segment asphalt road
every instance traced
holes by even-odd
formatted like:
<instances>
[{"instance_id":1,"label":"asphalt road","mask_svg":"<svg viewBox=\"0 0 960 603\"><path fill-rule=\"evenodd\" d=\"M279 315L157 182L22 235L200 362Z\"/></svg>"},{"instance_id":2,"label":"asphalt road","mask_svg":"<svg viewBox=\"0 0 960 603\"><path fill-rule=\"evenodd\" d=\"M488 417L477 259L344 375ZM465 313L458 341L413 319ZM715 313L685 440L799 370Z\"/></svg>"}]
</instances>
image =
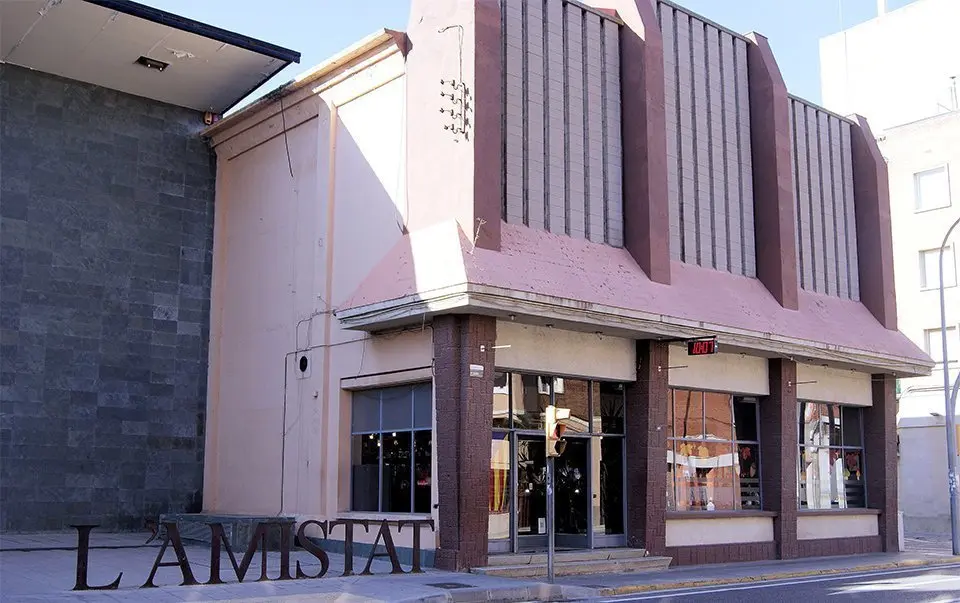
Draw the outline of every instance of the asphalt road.
<instances>
[{"instance_id":1,"label":"asphalt road","mask_svg":"<svg viewBox=\"0 0 960 603\"><path fill-rule=\"evenodd\" d=\"M811 603L817 601L869 601L873 603L953 602L960 603L960 563L929 568L886 570L875 572L801 578L764 582L669 590L595 599L595 603L708 601L713 602L755 601Z\"/></svg>"}]
</instances>

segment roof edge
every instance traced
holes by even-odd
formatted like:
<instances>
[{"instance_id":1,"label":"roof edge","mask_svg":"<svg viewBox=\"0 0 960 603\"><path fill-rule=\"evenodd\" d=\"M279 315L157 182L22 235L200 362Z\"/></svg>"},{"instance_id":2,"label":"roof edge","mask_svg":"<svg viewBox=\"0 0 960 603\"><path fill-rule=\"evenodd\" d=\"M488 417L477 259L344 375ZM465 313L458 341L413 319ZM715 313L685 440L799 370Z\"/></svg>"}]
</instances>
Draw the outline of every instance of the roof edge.
<instances>
[{"instance_id":1,"label":"roof edge","mask_svg":"<svg viewBox=\"0 0 960 603\"><path fill-rule=\"evenodd\" d=\"M88 3L163 25L205 37L286 62L287 64L300 62L301 56L299 52L234 32L128 0L83 0Z\"/></svg>"},{"instance_id":2,"label":"roof edge","mask_svg":"<svg viewBox=\"0 0 960 603\"><path fill-rule=\"evenodd\" d=\"M346 329L371 330L423 320L425 316L448 312L495 311L541 316L548 314L564 320L663 336L690 336L720 335L737 347L784 356L807 357L876 370L887 371L902 377L929 375L933 364L918 359L855 349L840 345L785 336L643 312L626 312L621 308L591 304L588 309L575 302L568 303L546 296L465 283L429 292L422 292L397 299L336 310L335 315Z\"/></svg>"},{"instance_id":3,"label":"roof edge","mask_svg":"<svg viewBox=\"0 0 960 603\"><path fill-rule=\"evenodd\" d=\"M250 117L279 99L290 95L312 84L342 66L367 53L392 41L405 55L407 51L407 40L405 32L382 28L365 37L297 76L296 78L281 85L234 113L216 122L201 133L206 138L210 138Z\"/></svg>"}]
</instances>

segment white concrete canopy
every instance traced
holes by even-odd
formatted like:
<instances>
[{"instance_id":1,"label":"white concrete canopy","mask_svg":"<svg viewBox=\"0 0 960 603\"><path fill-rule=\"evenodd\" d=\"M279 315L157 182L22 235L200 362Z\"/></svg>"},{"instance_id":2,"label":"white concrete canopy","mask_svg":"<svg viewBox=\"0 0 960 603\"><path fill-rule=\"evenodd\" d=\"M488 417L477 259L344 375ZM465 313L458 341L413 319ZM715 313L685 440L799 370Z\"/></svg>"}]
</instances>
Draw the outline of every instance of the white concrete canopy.
<instances>
[{"instance_id":1,"label":"white concrete canopy","mask_svg":"<svg viewBox=\"0 0 960 603\"><path fill-rule=\"evenodd\" d=\"M0 3L0 61L200 111L221 114L292 62L299 62L299 53L126 0L8 0ZM168 65L161 70L137 63L140 56Z\"/></svg>"}]
</instances>

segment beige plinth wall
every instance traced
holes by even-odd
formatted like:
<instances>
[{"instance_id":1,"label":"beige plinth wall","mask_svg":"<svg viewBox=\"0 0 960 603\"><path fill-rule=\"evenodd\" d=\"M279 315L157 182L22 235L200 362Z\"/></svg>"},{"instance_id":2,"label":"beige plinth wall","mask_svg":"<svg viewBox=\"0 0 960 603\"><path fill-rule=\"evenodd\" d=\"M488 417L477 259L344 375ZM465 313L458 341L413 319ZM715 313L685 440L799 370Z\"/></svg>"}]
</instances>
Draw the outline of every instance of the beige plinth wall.
<instances>
[{"instance_id":1,"label":"beige plinth wall","mask_svg":"<svg viewBox=\"0 0 960 603\"><path fill-rule=\"evenodd\" d=\"M807 540L874 536L878 536L878 517L876 513L865 514L845 513L833 515L823 515L803 516L802 511L797 520L797 540Z\"/></svg>"},{"instance_id":2,"label":"beige plinth wall","mask_svg":"<svg viewBox=\"0 0 960 603\"><path fill-rule=\"evenodd\" d=\"M671 369L669 373L669 383L671 387L758 395L763 396L769 394L768 360L761 357L742 354L721 353L707 356L689 356L685 347L671 345L669 358Z\"/></svg>"},{"instance_id":3,"label":"beige plinth wall","mask_svg":"<svg viewBox=\"0 0 960 603\"><path fill-rule=\"evenodd\" d=\"M496 364L498 368L520 370L553 375L624 381L636 380L635 342L630 339L521 324L500 320L497 325L497 339Z\"/></svg>"},{"instance_id":4,"label":"beige plinth wall","mask_svg":"<svg viewBox=\"0 0 960 603\"><path fill-rule=\"evenodd\" d=\"M872 406L871 377L868 373L797 363L797 399L802 400L835 403L859 406Z\"/></svg>"},{"instance_id":5,"label":"beige plinth wall","mask_svg":"<svg viewBox=\"0 0 960 603\"><path fill-rule=\"evenodd\" d=\"M716 518L701 518L666 519L666 547L672 547L759 542L773 542L773 517L732 517Z\"/></svg>"}]
</instances>

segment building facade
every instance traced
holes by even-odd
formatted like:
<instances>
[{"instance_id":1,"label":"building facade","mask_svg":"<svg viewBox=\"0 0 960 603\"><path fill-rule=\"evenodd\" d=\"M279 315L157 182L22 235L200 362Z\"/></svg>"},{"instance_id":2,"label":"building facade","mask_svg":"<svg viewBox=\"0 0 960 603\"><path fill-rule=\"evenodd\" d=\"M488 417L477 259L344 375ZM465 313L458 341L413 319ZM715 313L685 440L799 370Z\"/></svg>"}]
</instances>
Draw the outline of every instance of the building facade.
<instances>
[{"instance_id":1,"label":"building facade","mask_svg":"<svg viewBox=\"0 0 960 603\"><path fill-rule=\"evenodd\" d=\"M822 100L824 105L844 115L855 113L867 116L876 135L889 128L920 120L933 115L956 109L960 72L960 42L955 38L953 25L960 19L960 6L950 0L914 0L895 10L887 11L886 0L877 0L877 17L820 39L820 61Z\"/></svg>"},{"instance_id":2,"label":"building facade","mask_svg":"<svg viewBox=\"0 0 960 603\"><path fill-rule=\"evenodd\" d=\"M485 566L495 554L539 550L546 541L543 410L549 404L571 409L566 449L557 462L557 543L571 548L638 547L682 564L897 550L895 379L930 373L930 359L898 331L886 167L865 120L844 118L788 94L765 38L730 31L669 2L622 0L602 3L414 0L407 32L381 31L206 131L218 158L204 490L206 512L319 519L433 519L436 532L422 534L428 563L453 570ZM715 335L720 353L689 357L684 341ZM354 533L355 546L370 545L376 534ZM401 530L394 541L410 548L412 534Z\"/></svg>"},{"instance_id":3,"label":"building facade","mask_svg":"<svg viewBox=\"0 0 960 603\"><path fill-rule=\"evenodd\" d=\"M960 44L949 30L949 24L960 19L960 5L938 0L921 0L821 40L821 66L824 103L833 110L856 111L883 128L874 132L888 166L899 328L937 362L931 375L901 380L898 385L901 482L901 505L907 533L945 533L949 531L945 422L943 382L943 359L939 296L939 249L949 225L960 216L960 176L960 107L957 103L956 77L960 75ZM944 276L948 364L953 382L960 369L960 292L957 288L957 246L960 241L955 233L944 252ZM906 40L907 44L889 45L891 39ZM846 64L851 76L841 76L841 67ZM884 75L880 78L875 71L882 68Z\"/></svg>"},{"instance_id":4,"label":"building facade","mask_svg":"<svg viewBox=\"0 0 960 603\"><path fill-rule=\"evenodd\" d=\"M215 165L213 154L201 138L205 112L220 113L263 80L263 72L287 65L294 57L268 45L250 51L250 40L224 39L225 32L132 3L113 2L109 8L80 0L55 3L27 1L0 4L4 35L0 47L0 146L2 150L0 197L2 382L0 393L0 531L65 530L73 523L95 523L110 529L139 529L165 511L200 511L202 491ZM147 58L168 64L161 72L136 61L156 41ZM181 50L199 60L177 57L169 48Z\"/></svg>"}]
</instances>

